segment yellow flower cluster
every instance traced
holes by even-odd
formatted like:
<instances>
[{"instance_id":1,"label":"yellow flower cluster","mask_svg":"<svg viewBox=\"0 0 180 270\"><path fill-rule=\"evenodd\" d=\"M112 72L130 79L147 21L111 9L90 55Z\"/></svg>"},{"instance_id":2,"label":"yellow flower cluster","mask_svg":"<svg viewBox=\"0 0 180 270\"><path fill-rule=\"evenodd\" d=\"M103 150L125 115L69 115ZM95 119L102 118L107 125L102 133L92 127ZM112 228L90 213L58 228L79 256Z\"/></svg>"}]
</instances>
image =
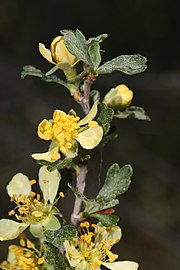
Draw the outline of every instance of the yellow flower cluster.
<instances>
[{"instance_id":1,"label":"yellow flower cluster","mask_svg":"<svg viewBox=\"0 0 180 270\"><path fill-rule=\"evenodd\" d=\"M40 251L35 248L34 244L23 236L21 236L20 241L20 246L14 245L10 245L9 248L8 260L5 261L1 263L0 267L5 270L13 270L17 269L28 270L39 270L43 264L44 262L44 257L42 256Z\"/></svg>"},{"instance_id":2,"label":"yellow flower cluster","mask_svg":"<svg viewBox=\"0 0 180 270\"><path fill-rule=\"evenodd\" d=\"M71 241L65 241L66 256L71 266L76 267L76 265L79 270L82 263L83 267L86 263L90 270L94 270L102 264L106 262L114 262L118 258L118 254L114 254L110 251L112 246L120 240L121 232L119 227L106 228L100 225L96 226L95 224L90 225L89 222L83 222L78 229L80 235L77 239L73 239L71 244ZM95 232L90 231L90 226L92 230ZM73 243L76 245L73 247ZM116 232L116 234L113 233Z\"/></svg>"}]
</instances>

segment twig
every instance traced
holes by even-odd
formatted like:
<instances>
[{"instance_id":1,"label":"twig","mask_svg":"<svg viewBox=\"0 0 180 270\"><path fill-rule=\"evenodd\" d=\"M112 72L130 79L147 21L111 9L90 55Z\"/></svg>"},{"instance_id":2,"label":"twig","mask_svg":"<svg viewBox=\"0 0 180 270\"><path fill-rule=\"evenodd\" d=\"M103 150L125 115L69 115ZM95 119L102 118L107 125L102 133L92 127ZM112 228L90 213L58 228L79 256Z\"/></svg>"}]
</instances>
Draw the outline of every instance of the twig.
<instances>
[{"instance_id":1,"label":"twig","mask_svg":"<svg viewBox=\"0 0 180 270\"><path fill-rule=\"evenodd\" d=\"M85 189L86 183L86 177L88 170L87 171L87 166L88 165L84 164L80 167L80 172L78 176L77 177L77 181L76 186L79 192L81 192L83 194ZM76 226L80 220L81 204L82 203L81 199L77 198L75 200L74 208L71 217L71 223Z\"/></svg>"}]
</instances>

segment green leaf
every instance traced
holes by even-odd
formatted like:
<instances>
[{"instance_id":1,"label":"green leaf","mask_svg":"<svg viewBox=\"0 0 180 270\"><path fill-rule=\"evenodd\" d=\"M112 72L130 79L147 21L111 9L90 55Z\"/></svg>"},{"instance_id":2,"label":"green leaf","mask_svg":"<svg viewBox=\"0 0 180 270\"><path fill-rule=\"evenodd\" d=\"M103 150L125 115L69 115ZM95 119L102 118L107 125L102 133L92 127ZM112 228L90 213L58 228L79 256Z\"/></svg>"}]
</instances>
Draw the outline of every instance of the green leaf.
<instances>
[{"instance_id":1,"label":"green leaf","mask_svg":"<svg viewBox=\"0 0 180 270\"><path fill-rule=\"evenodd\" d=\"M75 196L82 200L83 202L83 204L85 216L88 216L95 212L96 212L110 208L111 208L118 204L120 202L115 198L114 194L113 194L107 198L102 197L98 195L99 196L95 199L90 199L86 198L84 194L80 193L74 186L69 183L68 184L68 185L73 192Z\"/></svg>"},{"instance_id":2,"label":"green leaf","mask_svg":"<svg viewBox=\"0 0 180 270\"><path fill-rule=\"evenodd\" d=\"M63 227L56 231L52 231L48 230L44 232L45 237L47 242L51 243L52 244L56 247L59 248L63 245L64 241L76 236L76 234L77 232L75 227L71 225L67 225Z\"/></svg>"},{"instance_id":3,"label":"green leaf","mask_svg":"<svg viewBox=\"0 0 180 270\"><path fill-rule=\"evenodd\" d=\"M103 226L108 227L112 226L116 226L119 220L119 217L115 215L102 214L98 214L96 213L92 215L91 216L95 218L96 218L101 222Z\"/></svg>"},{"instance_id":4,"label":"green leaf","mask_svg":"<svg viewBox=\"0 0 180 270\"><path fill-rule=\"evenodd\" d=\"M128 189L131 182L131 177L133 173L132 167L130 165L126 165L124 166L120 169L119 165L115 163L109 168L106 177L105 182L103 186L99 192L99 195L97 196L102 196L103 198L107 198L113 195L111 194L113 194L116 196L120 195L126 192Z\"/></svg>"},{"instance_id":5,"label":"green leaf","mask_svg":"<svg viewBox=\"0 0 180 270\"><path fill-rule=\"evenodd\" d=\"M147 59L143 56L139 54L136 54L132 55L122 55L115 58L107 62L101 66L96 70L97 74L102 74L111 73L116 70L122 72L126 74L131 75L143 72L147 67L145 63L146 63Z\"/></svg>"},{"instance_id":6,"label":"green leaf","mask_svg":"<svg viewBox=\"0 0 180 270\"><path fill-rule=\"evenodd\" d=\"M102 42L108 37L108 34L101 34L96 37L89 38L87 41L87 44L90 45L95 42L101 43Z\"/></svg>"},{"instance_id":7,"label":"green leaf","mask_svg":"<svg viewBox=\"0 0 180 270\"><path fill-rule=\"evenodd\" d=\"M114 115L114 117L122 119L132 119L145 120L150 121L150 118L147 114L146 116L145 110L141 107L133 106L131 106L127 108L123 111L119 111L119 109Z\"/></svg>"},{"instance_id":8,"label":"green leaf","mask_svg":"<svg viewBox=\"0 0 180 270\"><path fill-rule=\"evenodd\" d=\"M104 135L106 135L110 128L110 122L112 121L114 113L113 109L109 108L103 103L99 103L98 108L98 113L95 119L97 121L99 125L103 127L104 133Z\"/></svg>"},{"instance_id":9,"label":"green leaf","mask_svg":"<svg viewBox=\"0 0 180 270\"><path fill-rule=\"evenodd\" d=\"M21 74L21 78L23 79L27 76L33 76L38 77L42 79L46 82L52 82L65 86L67 88L68 88L67 83L62 80L55 75L47 75L41 71L41 70L29 65L30 66L24 66L22 71Z\"/></svg>"},{"instance_id":10,"label":"green leaf","mask_svg":"<svg viewBox=\"0 0 180 270\"><path fill-rule=\"evenodd\" d=\"M58 269L65 270L66 270L66 266L67 266L65 262L64 257L60 252L59 249L52 245L52 244L45 242L45 245L46 249L44 253L44 257L46 262L50 265L54 267L54 270L60 270Z\"/></svg>"},{"instance_id":11,"label":"green leaf","mask_svg":"<svg viewBox=\"0 0 180 270\"><path fill-rule=\"evenodd\" d=\"M91 61L93 65L95 70L98 68L101 62L100 46L98 42L92 42L90 46L89 47L88 51L91 59Z\"/></svg>"},{"instance_id":12,"label":"green leaf","mask_svg":"<svg viewBox=\"0 0 180 270\"><path fill-rule=\"evenodd\" d=\"M70 158L65 158L62 160L58 160L60 161L54 162L57 164L52 163L49 165L48 165L47 169L51 172L55 170L56 169L60 170L65 168L67 167L72 163L72 159Z\"/></svg>"},{"instance_id":13,"label":"green leaf","mask_svg":"<svg viewBox=\"0 0 180 270\"><path fill-rule=\"evenodd\" d=\"M84 36L79 30L74 31L68 30L70 31L66 31L64 37L64 41L65 45L71 54L75 55L76 57L85 63L91 66L92 66L92 63L90 58L88 54L88 48L86 42L86 40Z\"/></svg>"},{"instance_id":14,"label":"green leaf","mask_svg":"<svg viewBox=\"0 0 180 270\"><path fill-rule=\"evenodd\" d=\"M105 146L111 141L117 138L118 136L118 134L116 130L116 127L111 127L107 134L105 135L98 146L100 148L104 147Z\"/></svg>"}]
</instances>

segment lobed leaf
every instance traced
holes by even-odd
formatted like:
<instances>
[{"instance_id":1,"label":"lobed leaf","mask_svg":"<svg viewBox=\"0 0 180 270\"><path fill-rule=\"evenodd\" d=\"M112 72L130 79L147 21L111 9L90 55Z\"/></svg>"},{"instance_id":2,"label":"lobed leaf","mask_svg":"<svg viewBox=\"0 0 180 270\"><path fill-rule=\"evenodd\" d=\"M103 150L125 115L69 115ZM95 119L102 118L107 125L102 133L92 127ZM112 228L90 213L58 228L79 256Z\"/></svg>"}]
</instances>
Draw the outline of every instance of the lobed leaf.
<instances>
[{"instance_id":1,"label":"lobed leaf","mask_svg":"<svg viewBox=\"0 0 180 270\"><path fill-rule=\"evenodd\" d=\"M87 44L90 45L94 42L96 42L100 43L104 41L108 36L108 34L101 34L96 37L89 38L87 41Z\"/></svg>"},{"instance_id":2,"label":"lobed leaf","mask_svg":"<svg viewBox=\"0 0 180 270\"><path fill-rule=\"evenodd\" d=\"M50 243L56 247L59 248L63 245L64 241L76 236L76 234L77 232L75 227L71 225L67 225L60 228L60 229L56 231L52 231L48 230L44 232L45 237L47 242Z\"/></svg>"},{"instance_id":3,"label":"lobed leaf","mask_svg":"<svg viewBox=\"0 0 180 270\"><path fill-rule=\"evenodd\" d=\"M103 186L99 192L99 195L105 198L109 198L113 194L116 196L120 195L126 192L128 189L131 182L131 177L133 173L132 167L130 165L126 165L124 166L120 169L119 165L115 163L109 168L106 177L105 182Z\"/></svg>"},{"instance_id":4,"label":"lobed leaf","mask_svg":"<svg viewBox=\"0 0 180 270\"><path fill-rule=\"evenodd\" d=\"M58 269L65 270L66 270L66 266L67 266L65 262L64 257L60 252L59 249L52 245L52 244L45 242L45 246L46 250L45 249L44 256L45 260L49 265L53 266L53 269L56 270L60 270Z\"/></svg>"}]
</instances>

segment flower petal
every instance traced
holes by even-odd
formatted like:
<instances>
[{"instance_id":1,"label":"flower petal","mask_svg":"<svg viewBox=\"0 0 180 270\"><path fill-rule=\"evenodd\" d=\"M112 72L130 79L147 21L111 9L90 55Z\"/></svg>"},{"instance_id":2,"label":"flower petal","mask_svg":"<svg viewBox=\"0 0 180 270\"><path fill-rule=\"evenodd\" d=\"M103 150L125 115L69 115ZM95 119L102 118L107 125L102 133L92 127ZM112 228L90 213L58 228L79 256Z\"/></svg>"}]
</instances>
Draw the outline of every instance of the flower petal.
<instances>
[{"instance_id":1,"label":"flower petal","mask_svg":"<svg viewBox=\"0 0 180 270\"><path fill-rule=\"evenodd\" d=\"M55 63L52 58L51 51L45 47L45 45L41 43L39 43L39 51L44 58L50 62L50 63L55 64Z\"/></svg>"},{"instance_id":2,"label":"flower petal","mask_svg":"<svg viewBox=\"0 0 180 270\"><path fill-rule=\"evenodd\" d=\"M100 223L98 223L95 229L95 234L97 238L98 236L98 242L101 242L104 238L104 240L109 241L111 239L115 240L114 243L114 244L118 242L118 238L120 240L122 236L122 232L120 227L119 226L105 227ZM101 231L101 233L98 232Z\"/></svg>"},{"instance_id":3,"label":"flower petal","mask_svg":"<svg viewBox=\"0 0 180 270\"><path fill-rule=\"evenodd\" d=\"M42 120L38 126L38 136L42 139L47 140L51 140L53 136L52 125L53 124L46 119L45 119L43 120Z\"/></svg>"},{"instance_id":4,"label":"flower petal","mask_svg":"<svg viewBox=\"0 0 180 270\"><path fill-rule=\"evenodd\" d=\"M79 133L77 138L76 139L81 145L83 148L88 149L92 149L98 145L101 140L103 136L103 130L101 126L98 126L94 128L89 128L84 131Z\"/></svg>"},{"instance_id":5,"label":"flower petal","mask_svg":"<svg viewBox=\"0 0 180 270\"><path fill-rule=\"evenodd\" d=\"M76 249L76 248L71 245L70 244L68 240L67 239L64 243L65 250L66 252L66 256L70 265L70 266L75 267L78 265L83 258L83 257Z\"/></svg>"},{"instance_id":6,"label":"flower petal","mask_svg":"<svg viewBox=\"0 0 180 270\"><path fill-rule=\"evenodd\" d=\"M60 229L61 226L59 220L53 215L51 215L51 217L47 219L42 223L46 230L50 230L55 231L59 229Z\"/></svg>"},{"instance_id":7,"label":"flower petal","mask_svg":"<svg viewBox=\"0 0 180 270\"><path fill-rule=\"evenodd\" d=\"M102 265L103 265L109 269L114 270L137 270L139 265L135 262L129 261L121 261L123 262L117 261L119 262L107 263L109 262L105 263L102 263Z\"/></svg>"},{"instance_id":8,"label":"flower petal","mask_svg":"<svg viewBox=\"0 0 180 270\"><path fill-rule=\"evenodd\" d=\"M42 223L38 222L40 223L31 224L30 227L30 231L33 236L37 238L41 238L43 235L44 230L43 227Z\"/></svg>"},{"instance_id":9,"label":"flower petal","mask_svg":"<svg viewBox=\"0 0 180 270\"><path fill-rule=\"evenodd\" d=\"M18 174L14 175L12 179L7 186L7 191L9 196L11 197L13 195L30 195L31 189L31 185L27 176L21 173L16 173Z\"/></svg>"},{"instance_id":10,"label":"flower petal","mask_svg":"<svg viewBox=\"0 0 180 270\"><path fill-rule=\"evenodd\" d=\"M78 122L78 123L80 126L84 125L88 123L93 119L94 119L97 113L98 99L93 105L88 115Z\"/></svg>"},{"instance_id":11,"label":"flower petal","mask_svg":"<svg viewBox=\"0 0 180 270\"><path fill-rule=\"evenodd\" d=\"M46 166L42 166L39 171L39 184L42 191L45 202L46 202L49 200L52 205L57 194L61 177L61 176L58 170L53 170L55 171L51 172L48 171Z\"/></svg>"},{"instance_id":12,"label":"flower petal","mask_svg":"<svg viewBox=\"0 0 180 270\"><path fill-rule=\"evenodd\" d=\"M28 226L28 225L24 223L19 223L12 220L6 219L1 219L0 222L0 241L16 239L14 238L18 237Z\"/></svg>"},{"instance_id":13,"label":"flower petal","mask_svg":"<svg viewBox=\"0 0 180 270\"><path fill-rule=\"evenodd\" d=\"M43 153L35 153L31 155L32 158L36 160L44 160L50 162L54 162L58 160L59 158L60 160L59 147L55 147L57 148L54 148L50 151Z\"/></svg>"}]
</instances>

